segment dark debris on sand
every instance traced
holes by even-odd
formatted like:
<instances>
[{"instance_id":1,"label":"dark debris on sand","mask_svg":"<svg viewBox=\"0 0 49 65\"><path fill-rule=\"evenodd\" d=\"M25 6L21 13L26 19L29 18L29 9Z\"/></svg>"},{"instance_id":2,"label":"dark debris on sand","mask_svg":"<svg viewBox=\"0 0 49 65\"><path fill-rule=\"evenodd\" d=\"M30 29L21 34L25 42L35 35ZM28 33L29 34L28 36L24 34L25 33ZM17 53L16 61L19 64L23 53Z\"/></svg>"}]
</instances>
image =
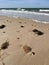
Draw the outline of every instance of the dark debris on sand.
<instances>
[{"instance_id":1,"label":"dark debris on sand","mask_svg":"<svg viewBox=\"0 0 49 65\"><path fill-rule=\"evenodd\" d=\"M18 36L17 39L20 39Z\"/></svg>"},{"instance_id":2,"label":"dark debris on sand","mask_svg":"<svg viewBox=\"0 0 49 65\"><path fill-rule=\"evenodd\" d=\"M5 42L1 45L1 50L4 50L8 48L9 44L9 42L7 41Z\"/></svg>"},{"instance_id":3,"label":"dark debris on sand","mask_svg":"<svg viewBox=\"0 0 49 65\"><path fill-rule=\"evenodd\" d=\"M5 31L2 33L7 33Z\"/></svg>"},{"instance_id":4,"label":"dark debris on sand","mask_svg":"<svg viewBox=\"0 0 49 65\"><path fill-rule=\"evenodd\" d=\"M22 26L21 24L21 28L24 28L23 24Z\"/></svg>"},{"instance_id":5,"label":"dark debris on sand","mask_svg":"<svg viewBox=\"0 0 49 65\"><path fill-rule=\"evenodd\" d=\"M23 48L24 52L27 53L31 52L32 50L32 48L27 45L24 45Z\"/></svg>"},{"instance_id":6,"label":"dark debris on sand","mask_svg":"<svg viewBox=\"0 0 49 65\"><path fill-rule=\"evenodd\" d=\"M18 22L21 23L23 22Z\"/></svg>"},{"instance_id":7,"label":"dark debris on sand","mask_svg":"<svg viewBox=\"0 0 49 65\"><path fill-rule=\"evenodd\" d=\"M33 55L35 55L35 52L32 52Z\"/></svg>"},{"instance_id":8,"label":"dark debris on sand","mask_svg":"<svg viewBox=\"0 0 49 65\"><path fill-rule=\"evenodd\" d=\"M7 21L8 23L8 20Z\"/></svg>"},{"instance_id":9,"label":"dark debris on sand","mask_svg":"<svg viewBox=\"0 0 49 65\"><path fill-rule=\"evenodd\" d=\"M6 26L5 25L1 25L0 28L1 29L5 28Z\"/></svg>"},{"instance_id":10,"label":"dark debris on sand","mask_svg":"<svg viewBox=\"0 0 49 65\"><path fill-rule=\"evenodd\" d=\"M33 27L33 24L32 25Z\"/></svg>"},{"instance_id":11,"label":"dark debris on sand","mask_svg":"<svg viewBox=\"0 0 49 65\"><path fill-rule=\"evenodd\" d=\"M39 32L38 31L37 29L35 29L31 31L35 32Z\"/></svg>"},{"instance_id":12,"label":"dark debris on sand","mask_svg":"<svg viewBox=\"0 0 49 65\"><path fill-rule=\"evenodd\" d=\"M36 34L39 35L43 35L44 33L36 29L33 29L35 30L31 30Z\"/></svg>"}]
</instances>

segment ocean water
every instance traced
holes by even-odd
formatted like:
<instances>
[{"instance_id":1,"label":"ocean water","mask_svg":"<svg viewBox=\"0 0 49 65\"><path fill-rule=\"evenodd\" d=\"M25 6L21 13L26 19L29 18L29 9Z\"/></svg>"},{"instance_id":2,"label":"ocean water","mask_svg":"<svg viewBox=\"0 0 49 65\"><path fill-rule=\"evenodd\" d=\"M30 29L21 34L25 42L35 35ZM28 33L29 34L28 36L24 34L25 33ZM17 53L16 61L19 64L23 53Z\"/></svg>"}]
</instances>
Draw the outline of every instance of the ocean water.
<instances>
[{"instance_id":1,"label":"ocean water","mask_svg":"<svg viewBox=\"0 0 49 65\"><path fill-rule=\"evenodd\" d=\"M49 23L49 8L0 8L0 16L9 16L14 17L18 18L16 17L25 18L35 19L37 22L37 19L40 23L41 21L45 23Z\"/></svg>"}]
</instances>

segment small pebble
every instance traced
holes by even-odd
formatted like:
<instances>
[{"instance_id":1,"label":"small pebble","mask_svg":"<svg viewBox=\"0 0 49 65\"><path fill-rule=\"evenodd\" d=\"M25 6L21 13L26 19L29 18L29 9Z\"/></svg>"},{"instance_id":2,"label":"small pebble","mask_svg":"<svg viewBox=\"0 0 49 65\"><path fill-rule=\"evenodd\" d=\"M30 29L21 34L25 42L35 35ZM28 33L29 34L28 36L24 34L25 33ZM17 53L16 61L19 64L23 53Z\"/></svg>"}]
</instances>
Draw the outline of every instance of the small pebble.
<instances>
[{"instance_id":1,"label":"small pebble","mask_svg":"<svg viewBox=\"0 0 49 65\"><path fill-rule=\"evenodd\" d=\"M32 52L33 55L35 55L35 52Z\"/></svg>"},{"instance_id":2,"label":"small pebble","mask_svg":"<svg viewBox=\"0 0 49 65\"><path fill-rule=\"evenodd\" d=\"M21 28L25 27L23 26L22 24Z\"/></svg>"}]
</instances>

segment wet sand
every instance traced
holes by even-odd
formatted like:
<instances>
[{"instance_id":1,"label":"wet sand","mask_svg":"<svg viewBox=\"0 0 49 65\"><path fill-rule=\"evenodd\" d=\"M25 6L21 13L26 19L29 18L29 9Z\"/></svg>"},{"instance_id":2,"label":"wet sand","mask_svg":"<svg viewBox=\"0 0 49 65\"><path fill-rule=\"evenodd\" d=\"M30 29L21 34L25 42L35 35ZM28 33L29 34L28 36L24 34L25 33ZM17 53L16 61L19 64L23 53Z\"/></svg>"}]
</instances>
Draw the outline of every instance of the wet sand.
<instances>
[{"instance_id":1,"label":"wet sand","mask_svg":"<svg viewBox=\"0 0 49 65\"><path fill-rule=\"evenodd\" d=\"M38 23L33 20L29 19L24 19L16 18L8 17L0 16L0 65L49 65L49 24L47 23L48 24L40 23L38 21Z\"/></svg>"}]
</instances>

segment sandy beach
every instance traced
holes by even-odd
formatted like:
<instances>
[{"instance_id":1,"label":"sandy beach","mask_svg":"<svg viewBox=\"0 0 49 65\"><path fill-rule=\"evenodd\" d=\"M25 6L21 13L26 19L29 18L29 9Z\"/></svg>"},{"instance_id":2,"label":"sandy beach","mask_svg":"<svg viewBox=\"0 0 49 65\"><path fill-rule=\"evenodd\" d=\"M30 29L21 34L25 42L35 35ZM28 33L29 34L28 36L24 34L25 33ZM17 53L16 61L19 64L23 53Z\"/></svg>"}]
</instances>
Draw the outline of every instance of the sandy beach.
<instances>
[{"instance_id":1,"label":"sandy beach","mask_svg":"<svg viewBox=\"0 0 49 65\"><path fill-rule=\"evenodd\" d=\"M36 22L35 20L22 18L18 18L8 17L0 16L0 65L49 65L49 26L48 22L47 24ZM6 45L3 45L4 44Z\"/></svg>"}]
</instances>

